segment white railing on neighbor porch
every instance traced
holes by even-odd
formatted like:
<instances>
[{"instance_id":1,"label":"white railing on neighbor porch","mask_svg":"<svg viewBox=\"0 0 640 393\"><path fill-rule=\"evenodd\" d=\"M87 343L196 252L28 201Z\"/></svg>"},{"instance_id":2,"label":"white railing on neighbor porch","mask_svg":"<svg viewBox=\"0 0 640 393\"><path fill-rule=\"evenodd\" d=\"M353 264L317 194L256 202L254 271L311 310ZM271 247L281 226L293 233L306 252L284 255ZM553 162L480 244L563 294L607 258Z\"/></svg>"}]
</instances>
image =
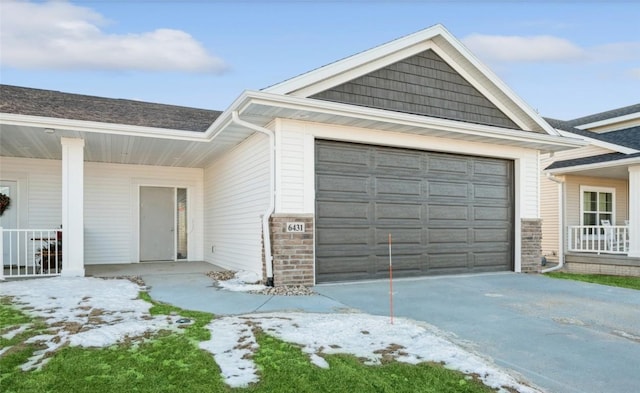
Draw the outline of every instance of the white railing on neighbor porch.
<instances>
[{"instance_id":1,"label":"white railing on neighbor porch","mask_svg":"<svg viewBox=\"0 0 640 393\"><path fill-rule=\"evenodd\" d=\"M568 226L568 251L575 252L622 254L627 254L629 250L629 226L610 226Z\"/></svg>"},{"instance_id":2,"label":"white railing on neighbor porch","mask_svg":"<svg viewBox=\"0 0 640 393\"><path fill-rule=\"evenodd\" d=\"M4 229L0 227L2 235L2 242L0 242L0 254L2 258L2 271L0 271L0 279L7 278L51 276L60 275L62 267L62 229Z\"/></svg>"}]
</instances>

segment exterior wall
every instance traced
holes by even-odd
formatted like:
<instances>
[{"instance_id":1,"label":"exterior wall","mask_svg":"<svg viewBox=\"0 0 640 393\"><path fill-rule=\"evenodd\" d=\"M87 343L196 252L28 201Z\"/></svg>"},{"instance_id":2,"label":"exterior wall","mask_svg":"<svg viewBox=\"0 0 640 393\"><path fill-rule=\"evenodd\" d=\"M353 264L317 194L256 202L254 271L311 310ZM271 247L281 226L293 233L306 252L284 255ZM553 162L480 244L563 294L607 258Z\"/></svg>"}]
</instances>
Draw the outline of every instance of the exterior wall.
<instances>
[{"instance_id":1,"label":"exterior wall","mask_svg":"<svg viewBox=\"0 0 640 393\"><path fill-rule=\"evenodd\" d=\"M315 214L315 193L314 142L316 138L356 142L462 154L477 155L479 151L486 156L513 159L515 171L515 271L521 271L521 219L539 219L539 187L538 178L540 170L538 151L529 149L470 142L433 137L386 132L342 126L278 119L276 123L276 191L278 196L287 194L287 198L277 198L276 214Z\"/></svg>"},{"instance_id":2,"label":"exterior wall","mask_svg":"<svg viewBox=\"0 0 640 393\"><path fill-rule=\"evenodd\" d=\"M274 286L298 285L311 286L315 284L314 271L314 220L312 215L275 214L271 218L271 224L274 276ZM305 227L305 233L291 233L287 232L286 227L289 222L304 223Z\"/></svg>"},{"instance_id":3,"label":"exterior wall","mask_svg":"<svg viewBox=\"0 0 640 393\"><path fill-rule=\"evenodd\" d=\"M18 204L18 220L20 228L27 229L54 229L60 227L62 216L62 187L61 182L62 176L61 161L52 160L0 157L0 180L17 180L19 197Z\"/></svg>"},{"instance_id":4,"label":"exterior wall","mask_svg":"<svg viewBox=\"0 0 640 393\"><path fill-rule=\"evenodd\" d=\"M269 139L265 135L255 134L204 170L205 207L204 220L204 260L231 270L245 270L262 274L262 217L269 205L270 185Z\"/></svg>"},{"instance_id":5,"label":"exterior wall","mask_svg":"<svg viewBox=\"0 0 640 393\"><path fill-rule=\"evenodd\" d=\"M138 262L138 190L140 185L149 185L173 187L185 187L189 189L189 197L188 208L190 212L189 253L189 260L202 260L202 169L111 164L84 162L84 204L85 264L101 264ZM0 163L2 170L0 177L9 180L21 176L27 183L27 208L19 205L20 213L29 217L24 221L20 220L22 229L53 229L61 226L61 161L2 157Z\"/></svg>"},{"instance_id":6,"label":"exterior wall","mask_svg":"<svg viewBox=\"0 0 640 393\"><path fill-rule=\"evenodd\" d=\"M549 261L557 262L559 253L559 235L565 231L559 228L561 219L559 216L561 203L559 189L560 185L550 180L542 173L540 179L540 209L542 221L542 253ZM598 186L609 186L608 180L600 178L582 178L568 177L567 193L574 193L567 196L567 212L565 212L567 219L566 225L579 225L580 198L579 191L579 183L576 188L575 182L583 182L583 185ZM541 156L541 169L543 170L554 162L559 161L610 153L613 151L592 145L579 148L558 152L552 155L546 154ZM616 217L620 223L627 217L623 206L626 195L626 187L620 190L616 189L616 204L617 210ZM624 219L619 216L621 214L625 215ZM603 181L607 181L607 185L603 185ZM618 188L622 183L617 183Z\"/></svg>"},{"instance_id":7,"label":"exterior wall","mask_svg":"<svg viewBox=\"0 0 640 393\"><path fill-rule=\"evenodd\" d=\"M187 188L188 200L187 204L188 220L188 260L202 260L202 253L203 171L197 168L182 168L85 162L85 252L86 264L132 263L139 261L139 186L181 187Z\"/></svg>"},{"instance_id":8,"label":"exterior wall","mask_svg":"<svg viewBox=\"0 0 640 393\"><path fill-rule=\"evenodd\" d=\"M525 273L539 273L541 269L541 239L542 235L541 228L542 221L533 219L523 219L521 224L522 238L521 271Z\"/></svg>"},{"instance_id":9,"label":"exterior wall","mask_svg":"<svg viewBox=\"0 0 640 393\"><path fill-rule=\"evenodd\" d=\"M640 276L640 258L631 258L626 256L610 255L582 254L567 254L565 258L565 264L562 271L583 274L599 274L625 276Z\"/></svg>"},{"instance_id":10,"label":"exterior wall","mask_svg":"<svg viewBox=\"0 0 640 393\"><path fill-rule=\"evenodd\" d=\"M594 177L572 176L566 175L566 197L567 201L566 206L566 225L580 225L580 186L608 187L615 189L615 222L612 222L612 225L624 225L624 220L629 219L628 210L628 182L625 180Z\"/></svg>"}]
</instances>

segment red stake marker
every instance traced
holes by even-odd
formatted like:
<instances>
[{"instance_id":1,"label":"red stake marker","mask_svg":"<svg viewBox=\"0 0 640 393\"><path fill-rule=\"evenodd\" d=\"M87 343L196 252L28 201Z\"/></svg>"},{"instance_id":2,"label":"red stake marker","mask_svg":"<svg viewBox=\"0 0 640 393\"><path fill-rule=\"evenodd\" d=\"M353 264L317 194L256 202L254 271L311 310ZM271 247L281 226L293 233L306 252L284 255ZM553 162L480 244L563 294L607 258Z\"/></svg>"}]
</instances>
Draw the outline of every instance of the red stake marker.
<instances>
[{"instance_id":1,"label":"red stake marker","mask_svg":"<svg viewBox=\"0 0 640 393\"><path fill-rule=\"evenodd\" d=\"M389 279L390 289L390 323L393 324L393 286L392 265L392 256L391 252L392 238L390 232L388 236L389 258L389 273L390 281Z\"/></svg>"}]
</instances>

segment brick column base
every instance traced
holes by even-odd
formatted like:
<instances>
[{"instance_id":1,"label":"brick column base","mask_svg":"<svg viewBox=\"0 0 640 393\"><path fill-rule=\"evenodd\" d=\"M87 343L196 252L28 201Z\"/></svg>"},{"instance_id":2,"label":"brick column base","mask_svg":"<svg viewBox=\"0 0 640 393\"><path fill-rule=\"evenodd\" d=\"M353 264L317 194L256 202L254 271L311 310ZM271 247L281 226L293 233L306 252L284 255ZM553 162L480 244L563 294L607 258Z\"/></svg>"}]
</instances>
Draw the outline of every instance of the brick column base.
<instances>
[{"instance_id":1,"label":"brick column base","mask_svg":"<svg viewBox=\"0 0 640 393\"><path fill-rule=\"evenodd\" d=\"M521 219L521 271L524 273L540 273L541 269L541 254L542 226L542 220L538 219Z\"/></svg>"},{"instance_id":2,"label":"brick column base","mask_svg":"<svg viewBox=\"0 0 640 393\"><path fill-rule=\"evenodd\" d=\"M271 216L270 222L272 241L274 286L297 285L311 286L314 285L314 231L313 215L291 214L275 214ZM292 232L287 230L287 223L299 223L304 224L305 228L304 232Z\"/></svg>"}]
</instances>

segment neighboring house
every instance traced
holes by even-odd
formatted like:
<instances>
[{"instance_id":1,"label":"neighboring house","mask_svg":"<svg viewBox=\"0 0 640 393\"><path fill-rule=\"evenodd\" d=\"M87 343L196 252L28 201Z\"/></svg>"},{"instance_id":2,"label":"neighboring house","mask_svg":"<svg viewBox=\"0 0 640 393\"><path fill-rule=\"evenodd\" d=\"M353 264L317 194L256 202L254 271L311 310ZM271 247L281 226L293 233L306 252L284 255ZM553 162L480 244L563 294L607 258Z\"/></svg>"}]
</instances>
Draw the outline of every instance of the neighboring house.
<instances>
[{"instance_id":1,"label":"neighboring house","mask_svg":"<svg viewBox=\"0 0 640 393\"><path fill-rule=\"evenodd\" d=\"M570 271L590 273L603 273L623 275L640 275L640 104L629 106L568 121L548 120L563 136L577 138L586 141L587 145L581 148L541 156L543 175L541 183L541 213L543 220L543 253L549 261L562 263Z\"/></svg>"},{"instance_id":2,"label":"neighboring house","mask_svg":"<svg viewBox=\"0 0 640 393\"><path fill-rule=\"evenodd\" d=\"M85 264L134 263L157 260L206 261L228 269L261 272L277 285L381 278L388 276L388 238L392 237L394 277L501 271L527 272L540 270L540 154L584 146L583 142L564 137L528 106L442 26L437 25L325 66L260 91L245 91L223 112L86 96L3 85L0 91L0 178L15 200L4 216L3 265L33 264L42 234L33 230L62 228L62 275L83 275ZM29 269L17 269L12 274L29 274Z\"/></svg>"}]
</instances>

